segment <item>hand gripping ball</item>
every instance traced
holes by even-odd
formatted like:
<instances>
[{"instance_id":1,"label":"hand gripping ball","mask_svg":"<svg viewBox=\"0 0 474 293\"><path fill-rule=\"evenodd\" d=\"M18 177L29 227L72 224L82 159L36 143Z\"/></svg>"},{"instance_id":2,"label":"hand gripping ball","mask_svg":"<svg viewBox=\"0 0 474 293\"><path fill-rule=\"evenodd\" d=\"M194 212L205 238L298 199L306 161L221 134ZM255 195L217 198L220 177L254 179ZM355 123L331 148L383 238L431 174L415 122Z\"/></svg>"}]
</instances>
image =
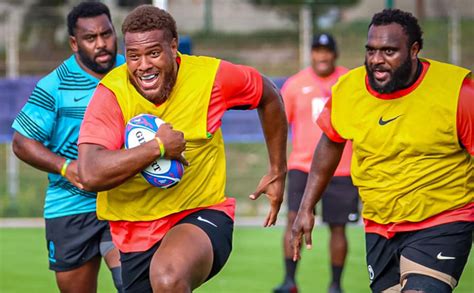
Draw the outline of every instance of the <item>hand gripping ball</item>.
<instances>
[{"instance_id":1,"label":"hand gripping ball","mask_svg":"<svg viewBox=\"0 0 474 293\"><path fill-rule=\"evenodd\" d=\"M184 167L181 161L158 158L145 169L141 171L141 174L151 185L162 188L169 188L179 183L184 173ZM125 129L125 148L130 149L138 146L155 138L155 134L164 122L159 118L153 115L147 114L140 114L129 120Z\"/></svg>"}]
</instances>

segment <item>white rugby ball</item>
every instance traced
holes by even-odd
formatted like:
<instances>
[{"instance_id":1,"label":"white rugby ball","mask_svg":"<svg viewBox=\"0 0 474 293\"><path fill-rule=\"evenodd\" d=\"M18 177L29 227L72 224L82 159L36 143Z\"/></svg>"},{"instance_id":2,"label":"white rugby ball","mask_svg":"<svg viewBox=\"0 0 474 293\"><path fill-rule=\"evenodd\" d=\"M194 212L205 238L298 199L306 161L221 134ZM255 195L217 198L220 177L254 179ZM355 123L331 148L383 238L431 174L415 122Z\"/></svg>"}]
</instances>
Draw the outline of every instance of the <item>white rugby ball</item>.
<instances>
[{"instance_id":1,"label":"white rugby ball","mask_svg":"<svg viewBox=\"0 0 474 293\"><path fill-rule=\"evenodd\" d=\"M151 185L162 188L169 188L179 183L184 173L184 166L179 160L158 159L153 162L145 169L141 171L141 174ZM129 120L125 129L125 148L130 149L138 146L155 138L155 134L164 121L154 115L146 114L140 114Z\"/></svg>"}]
</instances>

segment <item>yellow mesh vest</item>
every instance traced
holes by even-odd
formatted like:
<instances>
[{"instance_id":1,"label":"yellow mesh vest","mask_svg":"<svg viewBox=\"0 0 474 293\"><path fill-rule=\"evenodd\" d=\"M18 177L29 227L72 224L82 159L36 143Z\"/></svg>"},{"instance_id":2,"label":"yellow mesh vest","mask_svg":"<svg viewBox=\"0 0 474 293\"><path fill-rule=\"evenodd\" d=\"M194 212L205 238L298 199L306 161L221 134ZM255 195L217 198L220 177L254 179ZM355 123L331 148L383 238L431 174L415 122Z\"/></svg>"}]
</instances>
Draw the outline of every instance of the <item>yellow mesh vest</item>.
<instances>
[{"instance_id":1,"label":"yellow mesh vest","mask_svg":"<svg viewBox=\"0 0 474 293\"><path fill-rule=\"evenodd\" d=\"M138 114L145 113L153 114L172 125L174 129L182 131L187 142L185 156L190 163L190 167L185 167L184 175L180 183L169 189L162 189L152 186L139 174L114 189L98 193L97 206L97 213L99 218L113 221L117 220L134 221L151 221L181 211L193 208L207 206L223 202L226 176L224 145L220 128L210 139L207 134L207 117L210 98L214 80L220 61L214 58L181 55L181 62L176 83L170 96L166 102L158 107L141 96L130 82L128 78L126 64L116 68L100 82L114 93L123 114L125 123Z\"/></svg>"},{"instance_id":2,"label":"yellow mesh vest","mask_svg":"<svg viewBox=\"0 0 474 293\"><path fill-rule=\"evenodd\" d=\"M354 184L358 186L363 205L363 217L381 224L394 223L405 221L418 222L447 210L455 209L473 201L474 191L474 165L470 155L459 145L456 123L457 108L460 89L464 78L469 74L469 70L431 60L423 60L430 63L427 73L416 89L403 97L387 100L376 98L367 91L365 84L366 71L364 67L360 67L343 77L333 88L332 115L332 125L342 137L353 141L353 153L351 171Z\"/></svg>"}]
</instances>

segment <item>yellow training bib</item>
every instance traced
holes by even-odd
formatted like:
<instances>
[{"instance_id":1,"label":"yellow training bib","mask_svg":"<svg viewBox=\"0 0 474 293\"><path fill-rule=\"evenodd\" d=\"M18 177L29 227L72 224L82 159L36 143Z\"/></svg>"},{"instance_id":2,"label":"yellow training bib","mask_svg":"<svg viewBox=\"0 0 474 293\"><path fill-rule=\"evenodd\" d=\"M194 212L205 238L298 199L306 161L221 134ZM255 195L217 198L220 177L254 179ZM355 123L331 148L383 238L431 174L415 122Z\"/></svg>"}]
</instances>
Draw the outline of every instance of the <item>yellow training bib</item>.
<instances>
[{"instance_id":1,"label":"yellow training bib","mask_svg":"<svg viewBox=\"0 0 474 293\"><path fill-rule=\"evenodd\" d=\"M380 99L370 94L365 86L366 72L365 67L360 67L343 76L333 88L331 121L334 128L342 137L353 141L353 153L351 171L354 184L358 187L363 204L363 217L381 224L401 222L405 221L418 222L447 210L455 209L473 201L474 191L474 168L472 158L459 143L456 124L457 110L459 94L462 83L469 71L459 67L430 60L422 60L430 64L425 76L419 85L407 95L393 99Z\"/></svg>"}]
</instances>

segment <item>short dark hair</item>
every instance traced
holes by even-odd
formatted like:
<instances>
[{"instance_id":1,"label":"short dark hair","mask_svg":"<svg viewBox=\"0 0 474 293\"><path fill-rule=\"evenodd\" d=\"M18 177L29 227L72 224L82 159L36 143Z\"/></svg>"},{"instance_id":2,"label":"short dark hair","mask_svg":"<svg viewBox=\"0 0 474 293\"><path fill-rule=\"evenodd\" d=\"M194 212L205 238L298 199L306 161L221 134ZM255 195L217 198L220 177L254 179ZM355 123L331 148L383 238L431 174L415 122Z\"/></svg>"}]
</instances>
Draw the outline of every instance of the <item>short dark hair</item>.
<instances>
[{"instance_id":1,"label":"short dark hair","mask_svg":"<svg viewBox=\"0 0 474 293\"><path fill-rule=\"evenodd\" d=\"M176 23L173 17L166 11L152 5L140 5L131 11L126 17L122 25L122 31L123 35L128 32L145 32L155 30L164 30L165 35L170 41L173 37L178 41L178 36Z\"/></svg>"},{"instance_id":2,"label":"short dark hair","mask_svg":"<svg viewBox=\"0 0 474 293\"><path fill-rule=\"evenodd\" d=\"M78 18L82 18L93 17L105 14L112 23L109 9L106 5L100 2L86 1L87 2L82 2L76 6L71 10L67 16L67 20L68 32L70 36L74 36L74 30L76 26Z\"/></svg>"},{"instance_id":3,"label":"short dark hair","mask_svg":"<svg viewBox=\"0 0 474 293\"><path fill-rule=\"evenodd\" d=\"M411 13L407 12L397 9L384 9L384 10L374 15L369 25L369 29L372 25L376 26L385 25L396 23L400 25L409 38L409 42L408 46L411 47L417 41L421 50L423 46L422 31L417 19Z\"/></svg>"}]
</instances>

